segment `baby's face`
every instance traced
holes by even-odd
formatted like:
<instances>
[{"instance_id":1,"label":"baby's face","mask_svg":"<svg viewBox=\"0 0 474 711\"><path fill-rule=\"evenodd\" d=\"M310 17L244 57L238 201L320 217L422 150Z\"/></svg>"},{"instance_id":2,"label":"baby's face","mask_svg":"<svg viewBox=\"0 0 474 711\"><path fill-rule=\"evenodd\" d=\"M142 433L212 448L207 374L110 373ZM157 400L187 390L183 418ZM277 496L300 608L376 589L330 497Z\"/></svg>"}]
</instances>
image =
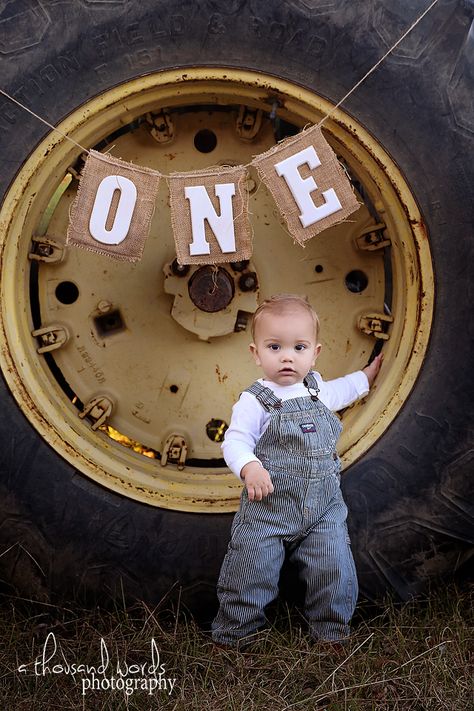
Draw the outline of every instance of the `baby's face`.
<instances>
[{"instance_id":1,"label":"baby's face","mask_svg":"<svg viewBox=\"0 0 474 711\"><path fill-rule=\"evenodd\" d=\"M258 366L262 368L265 379L281 385L291 385L303 381L319 354L321 347L316 341L315 325L311 315L305 309L296 307L286 310L282 314L262 313L256 325L255 342L250 345L250 349Z\"/></svg>"}]
</instances>

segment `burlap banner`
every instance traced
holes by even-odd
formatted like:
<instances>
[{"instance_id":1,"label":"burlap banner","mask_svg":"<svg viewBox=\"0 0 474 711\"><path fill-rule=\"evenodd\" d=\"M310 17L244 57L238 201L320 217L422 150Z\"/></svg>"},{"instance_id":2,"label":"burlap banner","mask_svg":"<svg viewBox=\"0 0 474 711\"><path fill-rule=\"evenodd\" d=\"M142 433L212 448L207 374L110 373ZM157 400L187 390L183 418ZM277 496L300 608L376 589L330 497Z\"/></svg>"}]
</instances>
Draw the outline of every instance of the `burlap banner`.
<instances>
[{"instance_id":1,"label":"burlap banner","mask_svg":"<svg viewBox=\"0 0 474 711\"><path fill-rule=\"evenodd\" d=\"M244 166L216 168L190 173L176 173L171 175L169 179L171 218L178 262L182 264L216 264L249 259L252 253L251 231L248 216L248 193L245 187L247 172Z\"/></svg>"},{"instance_id":2,"label":"burlap banner","mask_svg":"<svg viewBox=\"0 0 474 711\"><path fill-rule=\"evenodd\" d=\"M84 167L78 192L71 211L66 243L121 260L135 262L140 260L149 231L155 205L160 176L158 172L132 164L110 156L91 150Z\"/></svg>"},{"instance_id":3,"label":"burlap banner","mask_svg":"<svg viewBox=\"0 0 474 711\"><path fill-rule=\"evenodd\" d=\"M251 164L256 168L261 179L269 189L279 209L286 221L291 234L298 243L302 245L310 238L345 219L360 206L347 177L335 154L323 136L321 130L317 125L293 137L285 140L265 153L255 157Z\"/></svg>"},{"instance_id":4,"label":"burlap banner","mask_svg":"<svg viewBox=\"0 0 474 711\"><path fill-rule=\"evenodd\" d=\"M66 243L118 259L134 262L140 259L149 231L161 175L157 172L91 150L83 171L77 196L72 208ZM171 219L178 262L182 264L216 264L250 259L252 252L252 236L248 211L247 166L217 167L186 173L175 173L169 176ZM319 127L315 126L282 142L265 153L255 157L251 164L269 189L295 240L302 245L310 238L347 218L359 205L350 183L334 152L324 138Z\"/></svg>"}]
</instances>

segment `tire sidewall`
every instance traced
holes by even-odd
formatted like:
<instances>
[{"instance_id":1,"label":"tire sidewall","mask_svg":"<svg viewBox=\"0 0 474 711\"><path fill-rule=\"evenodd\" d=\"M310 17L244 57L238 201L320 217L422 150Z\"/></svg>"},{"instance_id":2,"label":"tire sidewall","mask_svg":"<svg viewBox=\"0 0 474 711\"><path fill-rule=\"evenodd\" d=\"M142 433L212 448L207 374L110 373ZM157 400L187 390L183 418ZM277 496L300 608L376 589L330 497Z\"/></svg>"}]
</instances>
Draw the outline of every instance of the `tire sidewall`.
<instances>
[{"instance_id":1,"label":"tire sidewall","mask_svg":"<svg viewBox=\"0 0 474 711\"><path fill-rule=\"evenodd\" d=\"M429 565L423 552L457 538L463 550L469 499L463 473L468 470L472 431L471 403L474 392L468 366L472 351L470 307L473 286L468 266L473 247L466 228L472 224L471 187L473 180L471 160L473 130L460 119L453 84L471 19L459 4L448 1L435 10L442 32L424 39L421 23L406 50L395 53L353 93L342 108L355 116L394 158L415 194L427 227L436 278L435 315L428 352L416 385L396 420L367 455L344 473L343 488L350 512L350 529L363 592L372 598L391 586L404 597L418 591L426 580L452 564L450 555ZM38 27L22 36L20 30L2 39L0 61L6 90L54 125L93 96L134 77L176 67L209 66L241 67L288 79L337 102L387 50L387 35L373 30L382 16L397 40L401 19L410 17L410 3L346 3L230 1L115 2L110 5L85 1L31 5ZM2 385L1 441L11 443L13 429L23 455L9 454L1 477L14 518L35 521L36 536L19 529L9 537L23 537L42 559L52 560L48 581L38 574L38 589L77 589L93 593L122 586L132 596L158 600L166 589L182 585L190 594L183 601L191 607L204 596L211 602L215 580L226 546L231 517L181 514L159 510L117 496L86 480L43 443L24 418ZM0 146L3 158L0 187L3 194L32 150L49 129L3 97L0 103ZM54 553L57 540L64 541L61 555ZM14 17L15 2L7 9Z\"/></svg>"}]
</instances>

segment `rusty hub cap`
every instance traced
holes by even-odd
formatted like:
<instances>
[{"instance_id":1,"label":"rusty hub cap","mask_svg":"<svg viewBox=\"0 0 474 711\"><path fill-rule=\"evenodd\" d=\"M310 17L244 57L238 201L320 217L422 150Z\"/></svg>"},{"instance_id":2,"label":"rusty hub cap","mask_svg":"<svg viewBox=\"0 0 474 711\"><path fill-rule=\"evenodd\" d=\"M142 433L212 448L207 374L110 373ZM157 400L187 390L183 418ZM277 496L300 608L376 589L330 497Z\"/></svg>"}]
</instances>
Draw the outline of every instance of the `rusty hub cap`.
<instances>
[{"instance_id":1,"label":"rusty hub cap","mask_svg":"<svg viewBox=\"0 0 474 711\"><path fill-rule=\"evenodd\" d=\"M189 282L189 294L192 301L200 310L213 313L225 309L230 303L234 295L234 281L225 269L221 267L217 268L210 266L203 266L196 271L192 276Z\"/></svg>"}]
</instances>

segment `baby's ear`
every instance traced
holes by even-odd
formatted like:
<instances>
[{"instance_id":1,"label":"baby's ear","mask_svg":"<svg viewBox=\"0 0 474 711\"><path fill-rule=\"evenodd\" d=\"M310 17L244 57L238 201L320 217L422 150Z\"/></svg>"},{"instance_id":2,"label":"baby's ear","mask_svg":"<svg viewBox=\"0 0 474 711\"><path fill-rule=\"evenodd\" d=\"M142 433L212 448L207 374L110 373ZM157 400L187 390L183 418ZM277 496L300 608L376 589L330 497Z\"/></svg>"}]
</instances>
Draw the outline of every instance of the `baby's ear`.
<instances>
[{"instance_id":1,"label":"baby's ear","mask_svg":"<svg viewBox=\"0 0 474 711\"><path fill-rule=\"evenodd\" d=\"M314 358L313 363L315 362L321 352L322 346L321 344L317 344L315 347L314 354Z\"/></svg>"},{"instance_id":2,"label":"baby's ear","mask_svg":"<svg viewBox=\"0 0 474 711\"><path fill-rule=\"evenodd\" d=\"M259 366L262 365L258 356L257 348L255 344L256 343L250 343L249 346L250 353L251 353L258 367Z\"/></svg>"}]
</instances>

